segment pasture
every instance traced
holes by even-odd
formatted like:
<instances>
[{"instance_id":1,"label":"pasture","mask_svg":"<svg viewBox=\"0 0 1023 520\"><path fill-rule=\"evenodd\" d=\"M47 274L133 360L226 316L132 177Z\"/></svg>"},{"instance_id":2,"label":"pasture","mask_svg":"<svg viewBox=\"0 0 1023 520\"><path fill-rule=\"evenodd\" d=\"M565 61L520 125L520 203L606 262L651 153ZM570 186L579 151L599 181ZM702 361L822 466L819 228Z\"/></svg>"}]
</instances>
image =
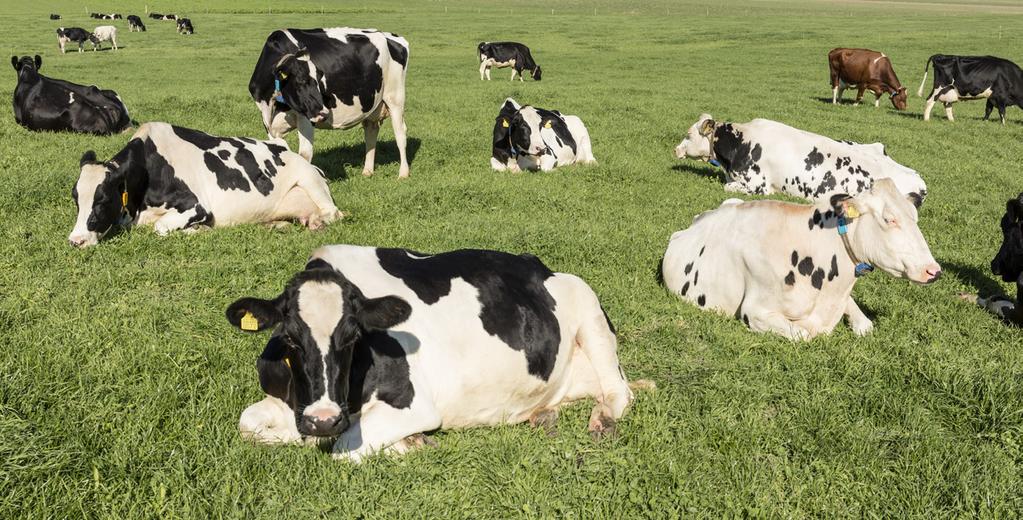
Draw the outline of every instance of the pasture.
<instances>
[{"instance_id":1,"label":"pasture","mask_svg":"<svg viewBox=\"0 0 1023 520\"><path fill-rule=\"evenodd\" d=\"M406 111L412 174L401 182L390 123L382 125L375 176L364 179L362 131L317 132L314 163L325 170L344 220L316 233L295 225L278 231L254 225L159 238L150 229L133 229L82 251L66 243L76 210L69 194L84 150L111 158L130 138L28 132L15 123L9 103L0 116L0 518L57 517L461 518L536 517L611 518L699 516L1017 516L1023 509L1023 335L956 297L959 292L1007 291L987 268L1002 238L997 225L1007 199L1022 191L1023 109L1009 107L1006 126L981 121L983 101L957 103L955 124L940 113L924 124L916 91L930 54L992 54L1023 63L1022 10L1011 1L991 0L972 6L944 2L606 1L539 2L309 2L165 2L148 8L190 16L197 33L180 37L172 23L145 19L142 1L97 0L88 10L142 15L149 31L129 34L125 21L91 21L79 2L8 3L0 46L10 54L43 56L41 74L118 91L136 122L164 121L220 135L266 136L246 87L265 37L277 27L368 26L401 34L411 42ZM268 335L242 335L224 320L224 307L241 296L274 297L315 247L332 243L396 246L431 252L475 247L536 254L555 270L578 274L594 288L619 332L619 356L629 379L654 379L659 388L640 393L612 439L594 443L585 432L589 403L567 408L553 437L526 425L437 432L437 446L399 458L377 457L357 467L337 462L312 447L258 447L239 438L236 420L244 407L262 398L254 365ZM892 158L919 171L930 187L919 223L946 274L926 288L876 272L858 283L853 295L875 323L873 335L857 339L843 323L834 334L802 344L750 332L737 320L704 312L668 294L654 277L669 236L727 198L717 169L673 157L672 150L702 111L731 122L765 117L838 139L885 143ZM507 97L582 117L590 132L599 166L520 174L490 171L490 134L499 105ZM826 55L837 45L884 50L911 94L908 112L895 112L890 103L832 106ZM490 82L478 80L477 42L504 39L526 42L544 71L543 82L508 83L509 69L496 69ZM59 54L54 31L57 25L91 27L116 24L121 50ZM0 78L0 98L10 100L17 76L10 68Z\"/></svg>"}]
</instances>

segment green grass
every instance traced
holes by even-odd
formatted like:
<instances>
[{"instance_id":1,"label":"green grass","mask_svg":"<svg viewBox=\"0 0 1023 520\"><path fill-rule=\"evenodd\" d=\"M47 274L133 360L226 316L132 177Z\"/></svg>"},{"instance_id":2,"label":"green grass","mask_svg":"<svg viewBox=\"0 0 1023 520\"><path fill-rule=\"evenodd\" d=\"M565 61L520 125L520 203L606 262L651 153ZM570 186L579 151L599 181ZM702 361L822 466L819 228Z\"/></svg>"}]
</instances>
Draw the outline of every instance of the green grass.
<instances>
[{"instance_id":1,"label":"green grass","mask_svg":"<svg viewBox=\"0 0 1023 520\"><path fill-rule=\"evenodd\" d=\"M390 125L384 125L376 176L362 178L362 132L318 132L315 163L328 172L337 206L351 216L321 232L248 226L159 238L149 229L134 229L84 251L65 243L76 213L69 194L85 149L110 158L128 138L26 132L6 109L0 116L0 518L37 517L551 517L604 518L742 515L779 517L1018 516L1023 510L1023 335L957 299L957 292L1006 290L986 267L1001 241L997 225L1006 199L1019 193L1023 111L1010 107L1006 126L982 122L983 102L959 103L956 122L920 120L922 100L911 96L909 111L831 105L825 53L836 45L884 49L911 93L917 88L930 53L993 54L1023 62L1023 34L1009 2L987 0L983 9L954 5L848 2L559 2L552 16L547 2L354 2L169 2L150 9L191 15L197 34L178 37L171 22L146 21L150 32L130 35L119 20L121 51L59 55L49 12L64 14L63 25L94 26L78 1L6 5L0 46L12 54L42 54L44 74L118 90L137 121L165 121L223 135L265 135L246 86L264 37L274 28L347 25L399 32L411 42L407 119L414 155L411 180L400 182ZM350 467L308 447L258 447L240 439L235 426L242 408L261 398L253 366L266 338L234 331L222 317L225 306L242 295L274 296L315 247L329 242L398 246L436 252L468 247L535 253L555 270L579 274L594 287L620 332L619 352L628 377L655 379L658 390L640 394L613 440L594 444L585 432L588 404L568 408L555 439L524 425L439 432L437 448ZM919 222L947 276L926 288L877 273L859 282L854 296L877 322L873 335L858 339L842 324L833 335L802 344L749 332L739 321L699 311L664 292L653 276L670 234L729 196L709 166L674 160L671 150L702 111L733 122L762 116L836 138L885 142L893 158L920 171L931 189ZM518 176L489 170L490 129L499 104L506 97L581 116L589 128L600 165ZM487 38L527 41L544 70L544 81L509 84L505 68L490 82L479 82L474 46ZM88 9L142 14L143 2L95 1ZM16 78L9 68L0 81L0 98L10 99Z\"/></svg>"}]
</instances>

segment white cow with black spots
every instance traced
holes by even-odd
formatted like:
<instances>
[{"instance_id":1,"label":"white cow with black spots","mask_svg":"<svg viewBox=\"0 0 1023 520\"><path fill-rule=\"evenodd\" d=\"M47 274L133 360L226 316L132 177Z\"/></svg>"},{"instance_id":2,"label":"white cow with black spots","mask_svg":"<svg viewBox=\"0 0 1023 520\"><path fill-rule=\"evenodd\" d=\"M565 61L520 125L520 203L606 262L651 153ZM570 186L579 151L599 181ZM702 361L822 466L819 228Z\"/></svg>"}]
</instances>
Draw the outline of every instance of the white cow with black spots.
<instances>
[{"instance_id":1,"label":"white cow with black spots","mask_svg":"<svg viewBox=\"0 0 1023 520\"><path fill-rule=\"evenodd\" d=\"M662 263L662 276L668 290L702 307L742 319L753 331L776 333L795 340L803 340L830 333L844 315L857 336L869 333L874 325L859 308L851 295L857 277L876 268L894 276L925 284L936 281L942 272L917 225L917 209L890 179L880 179L869 190L854 197L835 195L830 203L803 205L769 200L746 202L731 198L716 209L697 216L690 227L672 235Z\"/></svg>"},{"instance_id":2,"label":"white cow with black spots","mask_svg":"<svg viewBox=\"0 0 1023 520\"><path fill-rule=\"evenodd\" d=\"M708 114L703 113L674 151L677 158L694 158L718 163L725 171L726 191L761 195L784 193L817 201L825 201L835 194L855 195L869 190L877 179L890 178L900 192L913 198L918 207L926 197L926 184L917 172L892 160L881 143L861 144L849 141L839 141L765 119L755 119L747 123L717 122Z\"/></svg>"}]
</instances>

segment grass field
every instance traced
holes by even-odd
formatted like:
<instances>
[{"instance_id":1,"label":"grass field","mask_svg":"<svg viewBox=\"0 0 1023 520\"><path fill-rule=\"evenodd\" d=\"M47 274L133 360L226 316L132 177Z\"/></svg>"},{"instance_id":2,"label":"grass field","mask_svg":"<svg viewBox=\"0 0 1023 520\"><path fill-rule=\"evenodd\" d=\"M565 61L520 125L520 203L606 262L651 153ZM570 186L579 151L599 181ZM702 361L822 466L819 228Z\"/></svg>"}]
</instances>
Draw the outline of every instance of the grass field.
<instances>
[{"instance_id":1,"label":"grass field","mask_svg":"<svg viewBox=\"0 0 1023 520\"><path fill-rule=\"evenodd\" d=\"M552 15L547 2L344 2L166 2L149 9L190 15L197 33L178 37L171 22L146 21L150 31L132 35L119 20L120 51L58 54L50 11L65 15L60 25L95 27L78 1L7 4L0 46L11 54L42 54L42 74L116 89L138 122L165 121L223 135L265 136L246 86L263 41L276 28L350 25L398 32L411 42L407 113L413 178L397 181L397 154L388 123L381 132L377 176L362 178L362 132L317 132L315 163L327 171L336 203L349 217L321 232L248 226L160 238L148 229L131 230L84 251L66 245L75 210L69 193L85 149L110 158L129 138L27 132L15 123L9 107L0 114L0 518L257 517L479 518L524 517L613 518L742 515L761 517L1019 516L1023 511L1023 335L959 300L956 293L1005 291L987 269L1001 238L997 225L1007 199L1022 191L1023 111L1010 107L1007 126L981 121L983 102L956 104L957 121L921 121L922 100L911 96L909 110L831 105L825 53L835 46L862 46L886 51L905 85L915 94L926 58L933 53L992 54L1023 62L1023 32L1016 2L988 0L974 6L944 2L559 2ZM589 405L569 407L554 439L524 425L437 433L438 448L350 467L308 447L258 447L240 439L235 425L243 407L261 398L254 367L266 337L240 334L223 319L225 306L240 296L274 296L315 247L329 242L397 246L435 252L467 247L535 253L555 270L579 274L594 287L619 331L619 353L628 377L655 379L659 389L640 394L614 439L594 444L585 431ZM702 111L732 122L764 117L840 139L886 143L893 158L921 172L931 189L919 222L946 277L927 288L876 273L860 281L853 294L877 325L872 336L857 339L846 326L803 345L749 332L739 321L700 311L667 294L654 277L669 235L728 197L716 172L704 164L673 159L672 149ZM499 103L506 97L581 116L588 125L599 165L534 174L494 173L489 168L490 133ZM474 47L482 39L526 41L544 70L543 82L508 83L506 68L480 83ZM88 1L88 10L143 14L143 2ZM17 79L9 68L0 81L0 98L10 99Z\"/></svg>"}]
</instances>

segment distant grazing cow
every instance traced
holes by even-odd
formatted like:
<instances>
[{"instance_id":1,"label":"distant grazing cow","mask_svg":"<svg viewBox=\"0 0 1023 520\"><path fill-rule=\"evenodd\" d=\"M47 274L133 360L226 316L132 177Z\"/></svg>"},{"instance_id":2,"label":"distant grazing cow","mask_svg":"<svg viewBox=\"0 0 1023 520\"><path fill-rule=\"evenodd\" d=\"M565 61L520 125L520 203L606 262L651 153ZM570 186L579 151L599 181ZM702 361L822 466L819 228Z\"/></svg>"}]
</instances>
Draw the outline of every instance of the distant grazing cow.
<instances>
[{"instance_id":1,"label":"distant grazing cow","mask_svg":"<svg viewBox=\"0 0 1023 520\"><path fill-rule=\"evenodd\" d=\"M50 20L60 20L61 18L62 17L58 14L50 14L49 17Z\"/></svg>"},{"instance_id":2,"label":"distant grazing cow","mask_svg":"<svg viewBox=\"0 0 1023 520\"><path fill-rule=\"evenodd\" d=\"M541 81L541 69L534 60L528 47L523 44L515 42L481 42L478 46L478 55L480 62L479 68L481 80L485 79L490 80L490 67L504 68L509 67L513 68L510 80L514 80L516 73L523 82L522 71L529 70L532 78L537 81Z\"/></svg>"},{"instance_id":3,"label":"distant grazing cow","mask_svg":"<svg viewBox=\"0 0 1023 520\"><path fill-rule=\"evenodd\" d=\"M110 15L111 17L111 19L123 19L122 15L118 13L114 13Z\"/></svg>"},{"instance_id":4,"label":"distant grazing cow","mask_svg":"<svg viewBox=\"0 0 1023 520\"><path fill-rule=\"evenodd\" d=\"M141 18L135 15L127 15L127 22L131 33L136 31L141 32L146 32L146 27L143 22Z\"/></svg>"},{"instance_id":5,"label":"distant grazing cow","mask_svg":"<svg viewBox=\"0 0 1023 520\"><path fill-rule=\"evenodd\" d=\"M957 56L936 54L929 58L925 67L925 74L918 91L918 96L922 96L927 77L927 69L933 62L935 72L932 90L928 96L924 112L924 121L929 120L931 111L935 103L939 101L944 104L946 115L949 121L954 121L952 106L954 102L962 100L986 99L984 120L988 120L993 109L997 107L1002 124L1005 125L1005 110L1007 105L1016 105L1023 108L1023 70L1011 61L991 56Z\"/></svg>"},{"instance_id":6,"label":"distant grazing cow","mask_svg":"<svg viewBox=\"0 0 1023 520\"><path fill-rule=\"evenodd\" d=\"M84 29L75 27L67 28L62 27L55 30L58 37L58 45L62 54L66 52L65 46L69 42L73 42L77 43L79 52L83 52L83 46L86 41L90 41L94 47L98 44L97 38L91 33Z\"/></svg>"},{"instance_id":7,"label":"distant grazing cow","mask_svg":"<svg viewBox=\"0 0 1023 520\"><path fill-rule=\"evenodd\" d=\"M860 144L849 141L838 141L766 119L756 119L746 123L717 122L708 114L703 113L674 151L679 159L687 157L719 162L726 173L725 191L764 195L781 192L818 201L825 200L836 194L856 194L868 191L877 179L891 178L901 192L913 198L919 206L926 196L926 185L916 171L901 165L888 157L883 143Z\"/></svg>"},{"instance_id":8,"label":"distant grazing cow","mask_svg":"<svg viewBox=\"0 0 1023 520\"><path fill-rule=\"evenodd\" d=\"M316 250L303 272L297 273L275 299L243 298L230 305L225 313L230 324L248 331L274 330L256 364L261 388L268 397L244 410L238 423L243 436L266 443L298 442L304 437L337 437L332 451L335 458L358 461L379 451L405 452L407 437L437 429L520 423L554 426L560 407L575 400L595 398L588 428L595 439L612 433L634 396L617 359L615 333L593 290L577 276L553 272L536 257L481 250L463 250L433 255L404 250L334 244Z\"/></svg>"},{"instance_id":9,"label":"distant grazing cow","mask_svg":"<svg viewBox=\"0 0 1023 520\"><path fill-rule=\"evenodd\" d=\"M875 96L875 107L879 107L879 101L882 94L889 94L893 106L899 110L906 110L907 98L906 88L901 85L892 67L890 59L883 53L866 49L836 48L829 52L830 79L833 90L833 104L837 104L841 99L843 90L848 87L858 89L855 103L859 105L865 90L869 89Z\"/></svg>"},{"instance_id":10,"label":"distant grazing cow","mask_svg":"<svg viewBox=\"0 0 1023 520\"><path fill-rule=\"evenodd\" d=\"M108 25L106 26L99 26L94 29L93 34L94 37L93 44L94 51L99 49L101 46L101 42L106 41L110 41L114 50L118 49L117 40L117 27Z\"/></svg>"},{"instance_id":11,"label":"distant grazing cow","mask_svg":"<svg viewBox=\"0 0 1023 520\"><path fill-rule=\"evenodd\" d=\"M271 137L280 137L297 127L299 131L299 154L311 161L313 154L313 127L347 129L362 124L365 133L366 155L363 175L371 175L374 170L375 152L380 123L390 115L400 158L399 177L408 177L409 168L406 152L406 128L404 116L406 70L409 54L408 42L400 36L371 29L331 28L306 30L292 29L275 31L267 38L250 80L249 91L261 113L264 125Z\"/></svg>"},{"instance_id":12,"label":"distant grazing cow","mask_svg":"<svg viewBox=\"0 0 1023 520\"><path fill-rule=\"evenodd\" d=\"M115 225L151 225L161 237L174 230L194 231L201 227L223 227L246 223L266 223L285 220L296 220L314 230L330 223L340 216L321 171L290 150L284 140L258 141L243 137L217 137L164 123L144 123L124 148L108 162L97 162L95 152L87 152L81 159L81 173L72 193L78 209L77 221L69 237L70 244L78 247L94 245Z\"/></svg>"},{"instance_id":13,"label":"distant grazing cow","mask_svg":"<svg viewBox=\"0 0 1023 520\"><path fill-rule=\"evenodd\" d=\"M161 19L164 20L177 20L178 18L179 17L173 14L165 14L167 15L163 15Z\"/></svg>"},{"instance_id":14,"label":"distant grazing cow","mask_svg":"<svg viewBox=\"0 0 1023 520\"><path fill-rule=\"evenodd\" d=\"M29 130L69 131L98 134L108 134L121 131L131 124L128 112L118 95L112 90L101 90L94 86L85 86L43 76L38 72L41 65L41 57L37 55L33 58L26 56L19 58L13 55L11 61L19 76L14 93L13 103L15 120Z\"/></svg>"},{"instance_id":15,"label":"distant grazing cow","mask_svg":"<svg viewBox=\"0 0 1023 520\"><path fill-rule=\"evenodd\" d=\"M503 104L495 121L491 165L496 170L536 170L549 171L556 167L577 163L596 165L588 132L580 118L530 106L520 106L513 98L507 98Z\"/></svg>"},{"instance_id":16,"label":"distant grazing cow","mask_svg":"<svg viewBox=\"0 0 1023 520\"><path fill-rule=\"evenodd\" d=\"M96 19L103 19L104 15L99 13L90 13L90 17Z\"/></svg>"},{"instance_id":17,"label":"distant grazing cow","mask_svg":"<svg viewBox=\"0 0 1023 520\"><path fill-rule=\"evenodd\" d=\"M662 275L668 290L704 308L739 318L754 331L776 333L798 341L830 333L845 314L857 336L871 332L873 325L850 296L857 277L876 268L895 276L926 284L937 280L942 272L917 225L917 209L889 178L876 181L871 190L852 197L837 194L829 204L801 205L771 200L746 202L731 198L716 209L697 216L689 228L672 235L662 263Z\"/></svg>"},{"instance_id":18,"label":"distant grazing cow","mask_svg":"<svg viewBox=\"0 0 1023 520\"><path fill-rule=\"evenodd\" d=\"M1003 241L999 250L991 263L991 269L994 274L1001 277L1004 282L1015 283L1017 290L1017 297L1016 302L1002 295L995 295L985 298L976 298L977 303L1005 320L1023 326L1023 307L1019 307L1019 302L1023 302L1023 192L1018 197L1008 200L1006 207L1006 212L1002 218L1000 225L1003 235Z\"/></svg>"},{"instance_id":19,"label":"distant grazing cow","mask_svg":"<svg viewBox=\"0 0 1023 520\"><path fill-rule=\"evenodd\" d=\"M177 32L180 34L194 34L194 29L191 22L189 18L178 18L177 21Z\"/></svg>"},{"instance_id":20,"label":"distant grazing cow","mask_svg":"<svg viewBox=\"0 0 1023 520\"><path fill-rule=\"evenodd\" d=\"M154 12L149 14L149 18L157 20L162 20L164 16L164 15L157 13Z\"/></svg>"}]
</instances>

